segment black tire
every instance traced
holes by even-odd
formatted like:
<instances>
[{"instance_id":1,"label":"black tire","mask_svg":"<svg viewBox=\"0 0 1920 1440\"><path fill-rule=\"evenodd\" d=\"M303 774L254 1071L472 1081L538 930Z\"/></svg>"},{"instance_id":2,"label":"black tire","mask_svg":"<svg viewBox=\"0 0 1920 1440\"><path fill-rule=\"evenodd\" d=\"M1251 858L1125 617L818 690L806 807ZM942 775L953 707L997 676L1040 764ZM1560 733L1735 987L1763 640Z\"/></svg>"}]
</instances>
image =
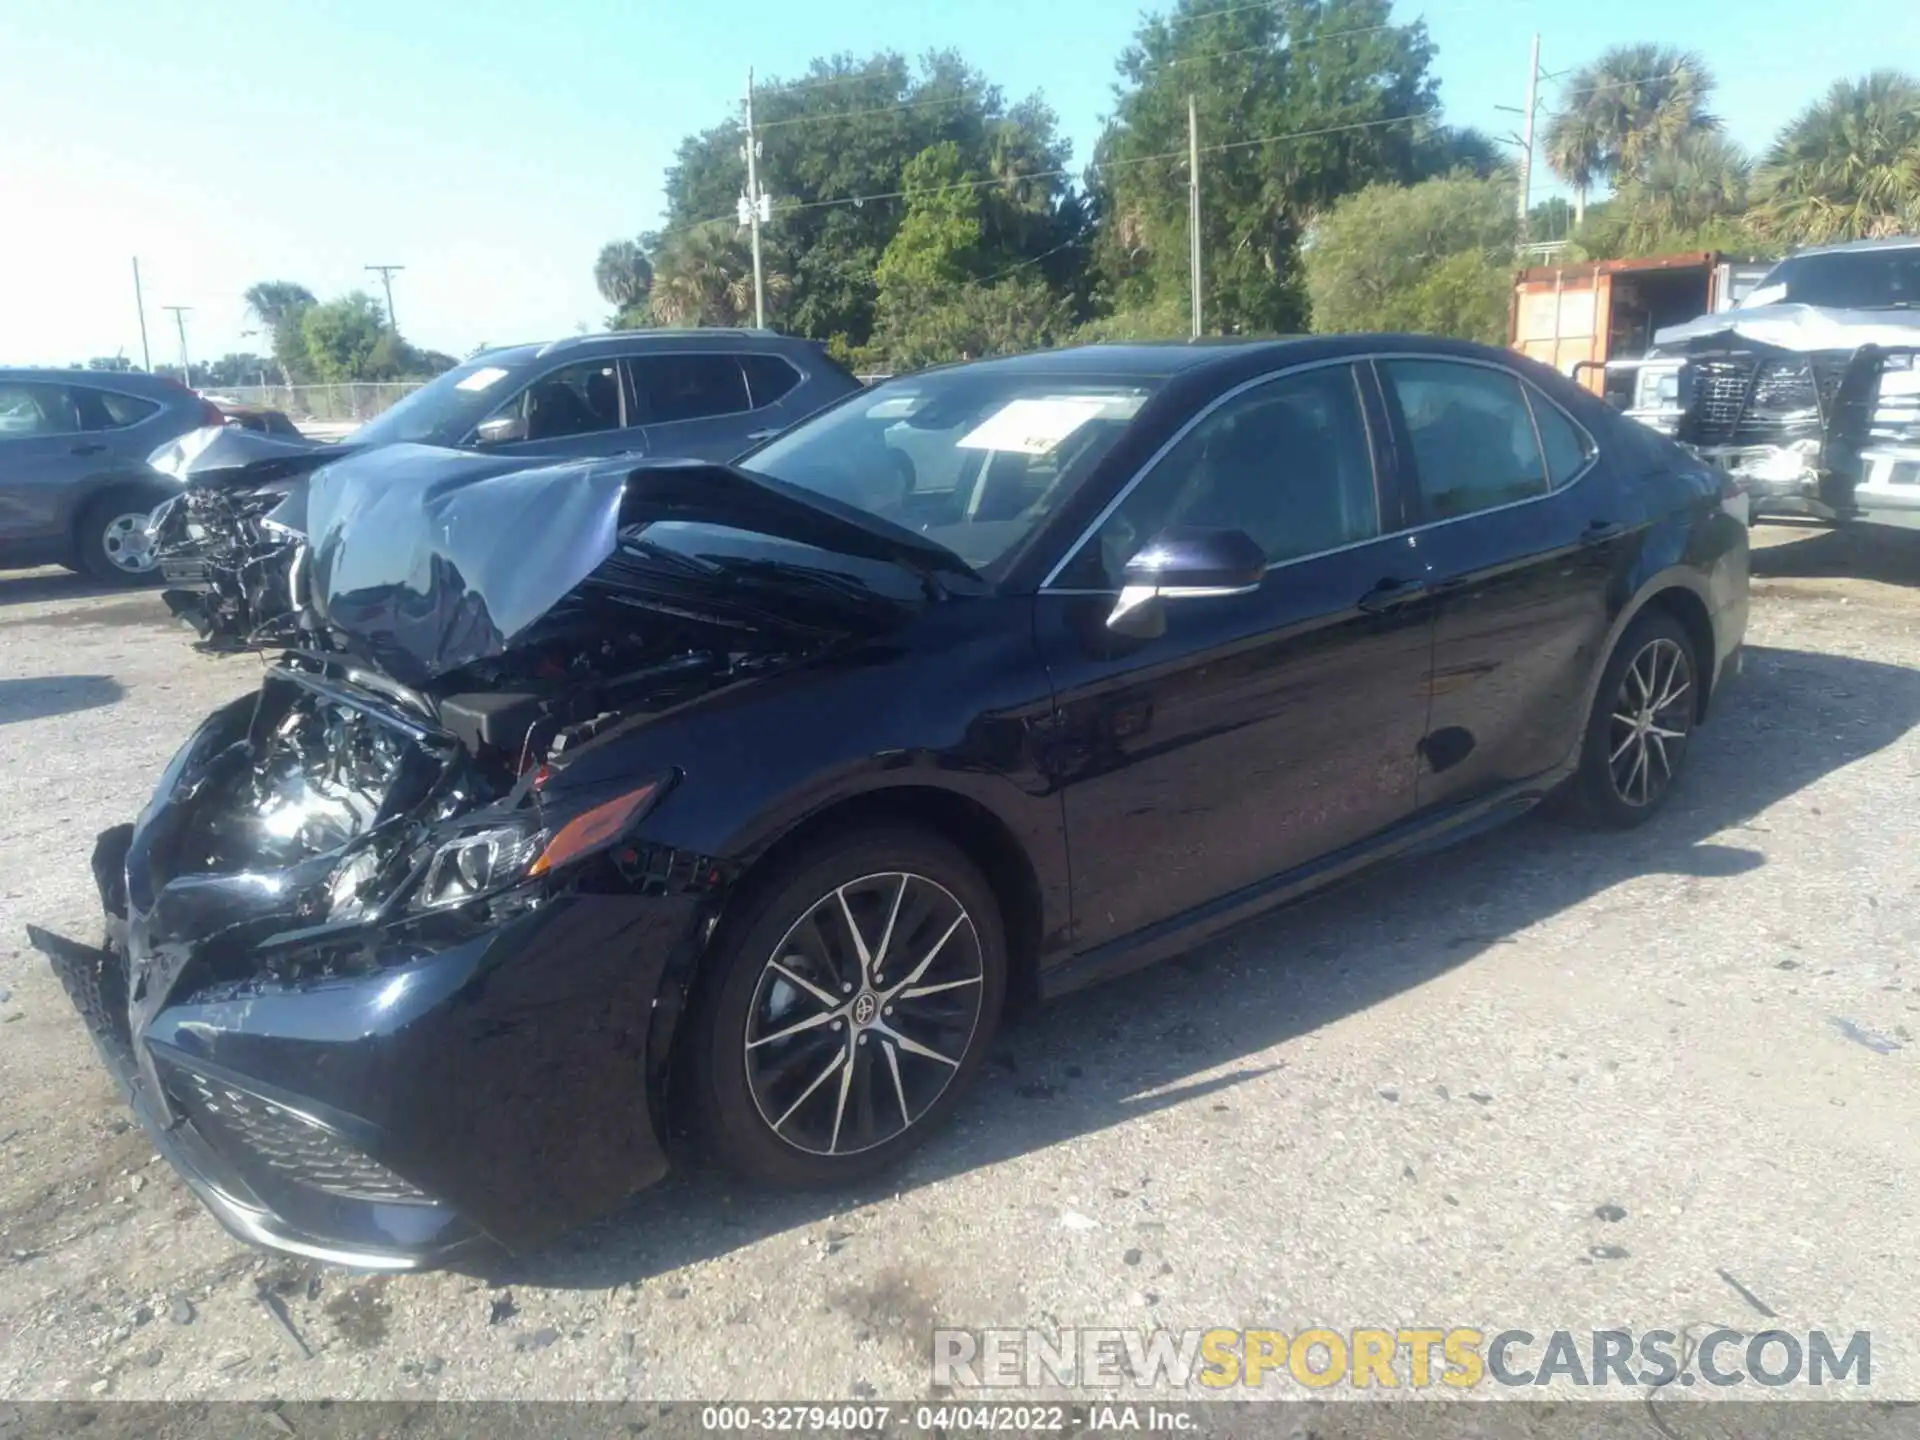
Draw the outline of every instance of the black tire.
<instances>
[{"instance_id":1,"label":"black tire","mask_svg":"<svg viewBox=\"0 0 1920 1440\"><path fill-rule=\"evenodd\" d=\"M1682 774L1699 704L1701 676L1694 644L1684 626L1666 609L1653 609L1639 616L1621 637L1603 672L1584 735L1579 767L1562 794L1562 810L1587 823L1623 830L1644 823L1665 806Z\"/></svg>"},{"instance_id":2,"label":"black tire","mask_svg":"<svg viewBox=\"0 0 1920 1440\"><path fill-rule=\"evenodd\" d=\"M118 486L93 499L84 509L76 526L74 568L100 583L119 586L151 585L160 579L160 568L148 558L143 567L130 566L129 528L132 517L145 517L164 500L164 494L134 486Z\"/></svg>"},{"instance_id":3,"label":"black tire","mask_svg":"<svg viewBox=\"0 0 1920 1440\"><path fill-rule=\"evenodd\" d=\"M894 827L844 836L766 876L716 935L689 1019L686 1073L697 1135L723 1165L749 1180L786 1189L853 1183L888 1167L938 1128L975 1074L996 1029L1005 994L1007 965L1003 922L994 892L980 871L958 848L925 830ZM848 990L861 966L844 919L850 914L873 958L869 982Z\"/></svg>"}]
</instances>

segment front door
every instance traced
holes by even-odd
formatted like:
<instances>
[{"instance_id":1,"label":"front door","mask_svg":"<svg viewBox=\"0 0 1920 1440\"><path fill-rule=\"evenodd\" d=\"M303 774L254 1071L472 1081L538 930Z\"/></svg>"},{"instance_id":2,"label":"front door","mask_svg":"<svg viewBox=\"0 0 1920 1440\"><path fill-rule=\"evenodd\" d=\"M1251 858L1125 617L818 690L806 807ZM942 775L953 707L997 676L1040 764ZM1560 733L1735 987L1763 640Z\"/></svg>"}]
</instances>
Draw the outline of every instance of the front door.
<instances>
[{"instance_id":1,"label":"front door","mask_svg":"<svg viewBox=\"0 0 1920 1440\"><path fill-rule=\"evenodd\" d=\"M1503 367L1443 359L1409 358L1377 361L1387 405L1410 465L1409 493L1437 607L1432 705L1420 770L1420 809L1463 803L1550 771L1578 745L1586 716L1585 688L1601 659L1611 619L1609 588L1624 553L1638 540L1614 490L1596 470L1593 442L1565 411Z\"/></svg>"},{"instance_id":2,"label":"front door","mask_svg":"<svg viewBox=\"0 0 1920 1440\"><path fill-rule=\"evenodd\" d=\"M1100 945L1358 842L1411 814L1415 800L1415 753L1425 722L1432 619L1416 549L1397 529L1397 498L1382 491L1358 375L1343 363L1283 374L1231 393L1160 457L1037 598L1037 633L1059 706L1054 765L1064 798L1072 871L1077 946ZM1150 640L1119 636L1106 627L1125 559L1170 523L1243 529L1264 547L1271 563L1264 584L1252 594L1165 601L1165 631Z\"/></svg>"}]
</instances>

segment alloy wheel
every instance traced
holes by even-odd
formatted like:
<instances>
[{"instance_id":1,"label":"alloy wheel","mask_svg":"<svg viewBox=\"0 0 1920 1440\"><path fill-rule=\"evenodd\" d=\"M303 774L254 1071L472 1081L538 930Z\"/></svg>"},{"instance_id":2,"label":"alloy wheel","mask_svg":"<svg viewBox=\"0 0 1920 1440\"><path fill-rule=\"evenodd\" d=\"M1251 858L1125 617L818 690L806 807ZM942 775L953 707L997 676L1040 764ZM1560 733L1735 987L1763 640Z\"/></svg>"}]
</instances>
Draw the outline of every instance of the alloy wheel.
<instances>
[{"instance_id":1,"label":"alloy wheel","mask_svg":"<svg viewBox=\"0 0 1920 1440\"><path fill-rule=\"evenodd\" d=\"M102 550L109 562L117 570L130 575L144 575L154 567L155 559L148 533L148 514L139 512L129 512L112 517L106 525L101 537Z\"/></svg>"},{"instance_id":2,"label":"alloy wheel","mask_svg":"<svg viewBox=\"0 0 1920 1440\"><path fill-rule=\"evenodd\" d=\"M1658 637L1646 642L1625 670L1612 709L1609 730L1609 772L1615 793L1625 804L1644 809L1665 794L1676 775L1692 723L1693 705L1691 664L1684 648L1670 638Z\"/></svg>"},{"instance_id":3,"label":"alloy wheel","mask_svg":"<svg viewBox=\"0 0 1920 1440\"><path fill-rule=\"evenodd\" d=\"M979 934L964 905L947 888L920 874L888 871L851 880L822 896L792 925L763 968L749 1010L743 1053L749 1090L762 1119L780 1141L812 1155L854 1155L901 1136L930 1111L954 1080L980 1026L985 976Z\"/></svg>"}]
</instances>

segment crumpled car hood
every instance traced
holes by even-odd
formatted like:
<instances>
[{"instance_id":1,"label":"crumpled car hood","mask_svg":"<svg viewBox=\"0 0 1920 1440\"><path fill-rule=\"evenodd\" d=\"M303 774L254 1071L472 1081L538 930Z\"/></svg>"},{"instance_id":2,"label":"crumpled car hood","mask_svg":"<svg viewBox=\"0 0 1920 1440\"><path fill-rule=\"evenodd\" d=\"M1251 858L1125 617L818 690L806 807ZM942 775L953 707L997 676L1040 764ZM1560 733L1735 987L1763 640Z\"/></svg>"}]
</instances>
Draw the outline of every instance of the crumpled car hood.
<instances>
[{"instance_id":1,"label":"crumpled car hood","mask_svg":"<svg viewBox=\"0 0 1920 1440\"><path fill-rule=\"evenodd\" d=\"M951 551L908 531L779 481L710 462L603 459L556 463L397 444L362 453L314 473L305 496L312 610L337 634L391 677L411 686L507 651L614 555L622 527L656 521L698 522L763 533L850 555L897 562L915 571L973 574Z\"/></svg>"},{"instance_id":2,"label":"crumpled car hood","mask_svg":"<svg viewBox=\"0 0 1920 1440\"><path fill-rule=\"evenodd\" d=\"M208 426L170 440L151 453L147 464L170 478L188 485L221 488L247 487L306 473L353 453L353 448L327 442L269 435L236 426Z\"/></svg>"},{"instance_id":3,"label":"crumpled car hood","mask_svg":"<svg viewBox=\"0 0 1920 1440\"><path fill-rule=\"evenodd\" d=\"M1664 348L1712 338L1738 338L1795 352L1850 350L1868 344L1890 347L1909 347L1920 343L1920 311L1850 310L1786 303L1709 314L1656 332L1655 345Z\"/></svg>"}]
</instances>

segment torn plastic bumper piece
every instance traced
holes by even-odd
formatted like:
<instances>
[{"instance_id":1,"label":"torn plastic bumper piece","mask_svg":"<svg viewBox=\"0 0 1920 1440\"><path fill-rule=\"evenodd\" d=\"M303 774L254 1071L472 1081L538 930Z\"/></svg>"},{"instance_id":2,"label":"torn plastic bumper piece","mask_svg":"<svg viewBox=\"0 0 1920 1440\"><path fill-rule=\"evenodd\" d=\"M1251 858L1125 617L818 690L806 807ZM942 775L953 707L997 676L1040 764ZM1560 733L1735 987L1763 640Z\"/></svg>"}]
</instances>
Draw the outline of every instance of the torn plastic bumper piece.
<instances>
[{"instance_id":1,"label":"torn plastic bumper piece","mask_svg":"<svg viewBox=\"0 0 1920 1440\"><path fill-rule=\"evenodd\" d=\"M129 975L124 955L29 927L29 941L49 959L107 1065L160 1152L231 1234L258 1245L359 1270L432 1268L489 1239L510 1250L529 1250L611 1209L668 1168L647 1108L647 1047L654 999L674 945L692 937L691 899L572 895L431 954L407 953L371 974L296 984L229 987L142 1004L142 987L159 975ZM102 897L113 915L113 877L101 873Z\"/></svg>"}]
</instances>

